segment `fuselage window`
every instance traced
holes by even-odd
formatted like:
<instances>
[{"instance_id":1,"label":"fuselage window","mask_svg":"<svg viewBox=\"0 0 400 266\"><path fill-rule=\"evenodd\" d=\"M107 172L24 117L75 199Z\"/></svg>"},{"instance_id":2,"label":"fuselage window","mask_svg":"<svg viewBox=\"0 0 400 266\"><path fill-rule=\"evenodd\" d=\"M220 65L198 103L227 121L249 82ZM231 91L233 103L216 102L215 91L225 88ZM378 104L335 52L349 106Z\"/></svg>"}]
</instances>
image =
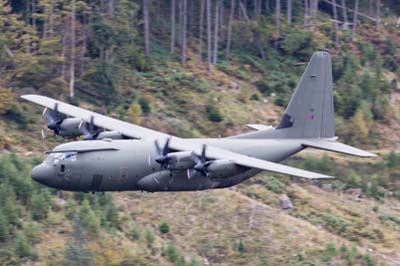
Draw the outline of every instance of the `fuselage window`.
<instances>
[{"instance_id":1,"label":"fuselage window","mask_svg":"<svg viewBox=\"0 0 400 266\"><path fill-rule=\"evenodd\" d=\"M60 172L62 172L62 174L65 170L65 166L63 163L60 167Z\"/></svg>"}]
</instances>

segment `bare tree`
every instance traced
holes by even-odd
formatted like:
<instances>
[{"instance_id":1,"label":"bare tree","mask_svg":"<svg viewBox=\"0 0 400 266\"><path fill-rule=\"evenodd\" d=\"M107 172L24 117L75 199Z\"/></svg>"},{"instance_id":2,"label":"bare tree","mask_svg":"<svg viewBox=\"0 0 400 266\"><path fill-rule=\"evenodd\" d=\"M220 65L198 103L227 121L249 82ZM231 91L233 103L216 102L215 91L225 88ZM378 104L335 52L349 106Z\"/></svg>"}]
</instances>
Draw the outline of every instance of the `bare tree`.
<instances>
[{"instance_id":1,"label":"bare tree","mask_svg":"<svg viewBox=\"0 0 400 266\"><path fill-rule=\"evenodd\" d=\"M206 14L207 18L207 55L208 69L208 73L211 73L211 67L212 51L211 42L212 44L211 35L211 0L207 0Z\"/></svg>"},{"instance_id":2,"label":"bare tree","mask_svg":"<svg viewBox=\"0 0 400 266\"><path fill-rule=\"evenodd\" d=\"M266 14L269 13L270 9L270 1L269 0L265 0L265 12Z\"/></svg>"},{"instance_id":3,"label":"bare tree","mask_svg":"<svg viewBox=\"0 0 400 266\"><path fill-rule=\"evenodd\" d=\"M377 30L380 30L381 14L380 15L381 0L376 0L376 24Z\"/></svg>"},{"instance_id":4,"label":"bare tree","mask_svg":"<svg viewBox=\"0 0 400 266\"><path fill-rule=\"evenodd\" d=\"M50 0L50 6L49 23L49 36L52 37L53 37L54 31L54 0Z\"/></svg>"},{"instance_id":5,"label":"bare tree","mask_svg":"<svg viewBox=\"0 0 400 266\"><path fill-rule=\"evenodd\" d=\"M148 11L149 4L149 0L143 0L143 10L144 28L144 51L146 56L148 56L150 53L150 43L149 20L149 9Z\"/></svg>"},{"instance_id":6,"label":"bare tree","mask_svg":"<svg viewBox=\"0 0 400 266\"><path fill-rule=\"evenodd\" d=\"M339 38L338 34L339 32L339 23L337 13L337 9L336 0L332 0L332 4L334 20L335 30L335 45L337 49L339 46Z\"/></svg>"},{"instance_id":7,"label":"bare tree","mask_svg":"<svg viewBox=\"0 0 400 266\"><path fill-rule=\"evenodd\" d=\"M373 13L373 1L375 0L368 0L368 15L372 15Z\"/></svg>"},{"instance_id":8,"label":"bare tree","mask_svg":"<svg viewBox=\"0 0 400 266\"><path fill-rule=\"evenodd\" d=\"M108 8L107 12L108 18L112 19L114 15L115 7L115 0L108 0Z\"/></svg>"},{"instance_id":9,"label":"bare tree","mask_svg":"<svg viewBox=\"0 0 400 266\"><path fill-rule=\"evenodd\" d=\"M345 30L348 30L349 23L348 22L347 13L346 6L346 2L345 0L341 0L342 3L343 15L344 22L343 27Z\"/></svg>"},{"instance_id":10,"label":"bare tree","mask_svg":"<svg viewBox=\"0 0 400 266\"><path fill-rule=\"evenodd\" d=\"M316 22L318 12L318 8L319 0L310 0L309 8L311 21L311 24L315 24Z\"/></svg>"},{"instance_id":11,"label":"bare tree","mask_svg":"<svg viewBox=\"0 0 400 266\"><path fill-rule=\"evenodd\" d=\"M358 16L359 0L355 0L354 14L353 18L352 33L352 40L354 41L355 39L357 23Z\"/></svg>"},{"instance_id":12,"label":"bare tree","mask_svg":"<svg viewBox=\"0 0 400 266\"><path fill-rule=\"evenodd\" d=\"M204 4L205 4L204 0L200 0L200 13L199 30L199 43L198 48L199 52L198 56L199 60L200 63L202 61L203 45L203 41L204 19Z\"/></svg>"},{"instance_id":13,"label":"bare tree","mask_svg":"<svg viewBox=\"0 0 400 266\"><path fill-rule=\"evenodd\" d=\"M182 33L183 25L183 0L179 0L179 5L178 3L179 9L179 45L182 49L183 34L182 36L183 31Z\"/></svg>"},{"instance_id":14,"label":"bare tree","mask_svg":"<svg viewBox=\"0 0 400 266\"><path fill-rule=\"evenodd\" d=\"M62 37L62 42L60 57L62 60L60 70L60 75L63 80L65 77L65 67L66 69L65 62L66 55L67 37L67 27L65 27Z\"/></svg>"},{"instance_id":15,"label":"bare tree","mask_svg":"<svg viewBox=\"0 0 400 266\"><path fill-rule=\"evenodd\" d=\"M213 58L213 64L216 64L217 62L218 50L219 32L219 16L220 0L216 0L215 5L215 14L214 35L214 39Z\"/></svg>"},{"instance_id":16,"label":"bare tree","mask_svg":"<svg viewBox=\"0 0 400 266\"><path fill-rule=\"evenodd\" d=\"M36 25L36 0L32 0L31 3L31 10L32 16L31 14L32 20L32 25L35 29Z\"/></svg>"},{"instance_id":17,"label":"bare tree","mask_svg":"<svg viewBox=\"0 0 400 266\"><path fill-rule=\"evenodd\" d=\"M308 25L309 23L309 0L304 0L304 25Z\"/></svg>"},{"instance_id":18,"label":"bare tree","mask_svg":"<svg viewBox=\"0 0 400 266\"><path fill-rule=\"evenodd\" d=\"M234 17L235 8L235 4L236 0L230 0L230 13L228 23L227 39L226 50L226 58L230 57L229 56L231 44L232 32L232 25Z\"/></svg>"},{"instance_id":19,"label":"bare tree","mask_svg":"<svg viewBox=\"0 0 400 266\"><path fill-rule=\"evenodd\" d=\"M242 1L240 0L239 1L240 11L241 11L243 12L239 12L241 13L246 22L247 20L247 22L250 21L249 16L247 14L246 8Z\"/></svg>"},{"instance_id":20,"label":"bare tree","mask_svg":"<svg viewBox=\"0 0 400 266\"><path fill-rule=\"evenodd\" d=\"M75 0L72 0L71 10L70 27L70 74L69 89L70 97L74 97L75 93L74 89L75 77L75 60L76 40L76 5Z\"/></svg>"},{"instance_id":21,"label":"bare tree","mask_svg":"<svg viewBox=\"0 0 400 266\"><path fill-rule=\"evenodd\" d=\"M186 54L187 40L186 36L187 22L187 0L182 0L182 24L183 22L181 31L182 33L182 37L181 56L181 62L182 64L186 63Z\"/></svg>"},{"instance_id":22,"label":"bare tree","mask_svg":"<svg viewBox=\"0 0 400 266\"><path fill-rule=\"evenodd\" d=\"M292 0L287 0L287 23L290 25L292 21Z\"/></svg>"},{"instance_id":23,"label":"bare tree","mask_svg":"<svg viewBox=\"0 0 400 266\"><path fill-rule=\"evenodd\" d=\"M275 13L275 24L276 30L279 36L280 26L280 22L281 6L281 0L276 0Z\"/></svg>"},{"instance_id":24,"label":"bare tree","mask_svg":"<svg viewBox=\"0 0 400 266\"><path fill-rule=\"evenodd\" d=\"M174 53L175 43L175 31L176 25L175 27L176 15L176 0L171 0L171 13L170 17L171 23L171 27L170 44L170 53Z\"/></svg>"}]
</instances>

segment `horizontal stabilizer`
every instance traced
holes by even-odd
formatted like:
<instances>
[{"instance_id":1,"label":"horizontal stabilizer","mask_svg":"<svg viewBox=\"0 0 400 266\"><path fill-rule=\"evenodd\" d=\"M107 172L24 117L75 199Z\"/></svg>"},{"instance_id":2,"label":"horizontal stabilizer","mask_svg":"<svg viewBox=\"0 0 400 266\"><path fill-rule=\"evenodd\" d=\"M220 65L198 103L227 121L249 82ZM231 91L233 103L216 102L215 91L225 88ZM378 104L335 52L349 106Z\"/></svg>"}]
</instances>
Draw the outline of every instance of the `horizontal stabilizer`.
<instances>
[{"instance_id":1,"label":"horizontal stabilizer","mask_svg":"<svg viewBox=\"0 0 400 266\"><path fill-rule=\"evenodd\" d=\"M247 127L254 129L258 131L262 130L273 129L273 127L271 126L269 126L261 124L247 124Z\"/></svg>"},{"instance_id":2,"label":"horizontal stabilizer","mask_svg":"<svg viewBox=\"0 0 400 266\"><path fill-rule=\"evenodd\" d=\"M320 149L330 151L346 154L355 156L366 157L373 157L377 156L377 155L345 144L334 141L326 140L306 140L302 141L302 146Z\"/></svg>"}]
</instances>

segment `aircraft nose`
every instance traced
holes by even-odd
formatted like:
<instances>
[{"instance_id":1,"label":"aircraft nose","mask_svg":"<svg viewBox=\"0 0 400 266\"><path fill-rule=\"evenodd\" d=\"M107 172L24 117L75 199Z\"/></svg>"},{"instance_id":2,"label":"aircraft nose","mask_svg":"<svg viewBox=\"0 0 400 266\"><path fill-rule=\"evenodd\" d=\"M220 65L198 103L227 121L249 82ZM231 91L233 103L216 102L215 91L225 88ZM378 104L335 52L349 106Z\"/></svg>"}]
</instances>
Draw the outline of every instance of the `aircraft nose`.
<instances>
[{"instance_id":1,"label":"aircraft nose","mask_svg":"<svg viewBox=\"0 0 400 266\"><path fill-rule=\"evenodd\" d=\"M51 167L45 164L41 164L36 166L32 169L31 174L32 179L40 183L45 184L46 184L49 179L52 178L52 171Z\"/></svg>"}]
</instances>

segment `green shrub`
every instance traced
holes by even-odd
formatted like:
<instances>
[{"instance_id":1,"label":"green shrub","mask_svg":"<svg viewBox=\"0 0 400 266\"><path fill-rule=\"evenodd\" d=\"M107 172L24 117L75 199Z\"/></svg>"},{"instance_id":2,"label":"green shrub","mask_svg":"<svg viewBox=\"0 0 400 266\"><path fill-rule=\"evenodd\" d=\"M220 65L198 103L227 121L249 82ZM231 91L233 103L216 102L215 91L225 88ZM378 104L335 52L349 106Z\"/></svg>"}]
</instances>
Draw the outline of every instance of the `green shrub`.
<instances>
[{"instance_id":1,"label":"green shrub","mask_svg":"<svg viewBox=\"0 0 400 266\"><path fill-rule=\"evenodd\" d=\"M106 219L109 223L110 226L115 228L119 228L120 220L119 216L118 209L111 201L107 209L106 215Z\"/></svg>"},{"instance_id":2,"label":"green shrub","mask_svg":"<svg viewBox=\"0 0 400 266\"><path fill-rule=\"evenodd\" d=\"M246 252L245 251L245 246L243 241L241 240L243 239L239 239L235 244L235 250L240 253Z\"/></svg>"},{"instance_id":3,"label":"green shrub","mask_svg":"<svg viewBox=\"0 0 400 266\"><path fill-rule=\"evenodd\" d=\"M143 114L147 114L151 113L151 108L150 103L148 98L144 97L140 98L138 102L140 106L143 113Z\"/></svg>"},{"instance_id":4,"label":"green shrub","mask_svg":"<svg viewBox=\"0 0 400 266\"><path fill-rule=\"evenodd\" d=\"M32 218L35 220L41 220L47 218L47 216L49 212L51 204L51 196L48 190L44 189L40 191L35 193L32 197L32 204L31 208Z\"/></svg>"},{"instance_id":5,"label":"green shrub","mask_svg":"<svg viewBox=\"0 0 400 266\"><path fill-rule=\"evenodd\" d=\"M210 84L209 83L206 79L200 78L198 79L196 79L194 85L193 85L197 92L205 93L209 91Z\"/></svg>"},{"instance_id":6,"label":"green shrub","mask_svg":"<svg viewBox=\"0 0 400 266\"><path fill-rule=\"evenodd\" d=\"M371 254L366 254L364 257L365 263L366 261L366 266L375 266L376 264L376 263L370 255Z\"/></svg>"},{"instance_id":7,"label":"green shrub","mask_svg":"<svg viewBox=\"0 0 400 266\"><path fill-rule=\"evenodd\" d=\"M206 111L208 119L213 122L218 122L216 123L223 121L223 117L220 111L216 106L212 105L208 105L207 107L206 105Z\"/></svg>"},{"instance_id":8,"label":"green shrub","mask_svg":"<svg viewBox=\"0 0 400 266\"><path fill-rule=\"evenodd\" d=\"M39 242L40 241L41 233L42 230L41 230L40 226L31 221L29 221L25 224L24 225L24 231L29 242L34 244Z\"/></svg>"},{"instance_id":9,"label":"green shrub","mask_svg":"<svg viewBox=\"0 0 400 266\"><path fill-rule=\"evenodd\" d=\"M93 265L93 255L90 250L90 249L86 247L83 243L76 241L69 241L67 247L65 248L64 255L64 264L65 266L86 265Z\"/></svg>"},{"instance_id":10,"label":"green shrub","mask_svg":"<svg viewBox=\"0 0 400 266\"><path fill-rule=\"evenodd\" d=\"M100 223L98 218L91 208L87 199L85 199L82 203L82 205L80 209L79 216L81 226L86 230L89 235L93 236L97 236L98 233L100 229Z\"/></svg>"},{"instance_id":11,"label":"green shrub","mask_svg":"<svg viewBox=\"0 0 400 266\"><path fill-rule=\"evenodd\" d=\"M163 246L163 250L162 254L163 256L169 258L167 259L173 263L176 263L180 258L181 257L178 251L175 246L171 245L173 244L170 244Z\"/></svg>"},{"instance_id":12,"label":"green shrub","mask_svg":"<svg viewBox=\"0 0 400 266\"><path fill-rule=\"evenodd\" d=\"M251 95L250 100L255 101L260 101L260 97L258 93L255 93Z\"/></svg>"},{"instance_id":13,"label":"green shrub","mask_svg":"<svg viewBox=\"0 0 400 266\"><path fill-rule=\"evenodd\" d=\"M155 238L153 234L149 228L146 228L144 234L145 241L146 241L148 246L151 247L153 245Z\"/></svg>"},{"instance_id":14,"label":"green shrub","mask_svg":"<svg viewBox=\"0 0 400 266\"><path fill-rule=\"evenodd\" d=\"M322 260L326 262L331 261L334 256L335 256L337 251L336 247L334 243L328 243L325 248L323 252L323 255Z\"/></svg>"},{"instance_id":15,"label":"green shrub","mask_svg":"<svg viewBox=\"0 0 400 266\"><path fill-rule=\"evenodd\" d=\"M136 124L140 124L141 122L141 118L142 112L141 105L136 102L133 102L128 109L126 113L127 116L132 123Z\"/></svg>"},{"instance_id":16,"label":"green shrub","mask_svg":"<svg viewBox=\"0 0 400 266\"><path fill-rule=\"evenodd\" d=\"M276 193L282 193L286 191L286 184L278 179L272 176L267 176L265 179L265 185L267 188L267 189L272 191Z\"/></svg>"},{"instance_id":17,"label":"green shrub","mask_svg":"<svg viewBox=\"0 0 400 266\"><path fill-rule=\"evenodd\" d=\"M164 222L163 222L159 225L159 229L160 233L165 234L169 233L170 231L170 227L168 223Z\"/></svg>"},{"instance_id":18,"label":"green shrub","mask_svg":"<svg viewBox=\"0 0 400 266\"><path fill-rule=\"evenodd\" d=\"M188 266L200 266L200 262L197 256L192 256L190 259Z\"/></svg>"},{"instance_id":19,"label":"green shrub","mask_svg":"<svg viewBox=\"0 0 400 266\"><path fill-rule=\"evenodd\" d=\"M263 79L255 82L254 84L261 93L268 96L273 92L273 88L270 86L270 82L264 79Z\"/></svg>"},{"instance_id":20,"label":"green shrub","mask_svg":"<svg viewBox=\"0 0 400 266\"><path fill-rule=\"evenodd\" d=\"M131 226L130 231L130 237L134 240L139 240L140 238L140 232L135 223L134 222Z\"/></svg>"},{"instance_id":21,"label":"green shrub","mask_svg":"<svg viewBox=\"0 0 400 266\"><path fill-rule=\"evenodd\" d=\"M3 213L1 209L0 210L0 242L4 242L7 238L10 231L9 229L9 225L8 221L6 217Z\"/></svg>"},{"instance_id":22,"label":"green shrub","mask_svg":"<svg viewBox=\"0 0 400 266\"><path fill-rule=\"evenodd\" d=\"M303 30L298 28L290 27L290 29L285 33L284 38L282 45L282 49L288 54L302 57L305 59L309 57L317 48L317 44L313 35L312 31Z\"/></svg>"},{"instance_id":23,"label":"green shrub","mask_svg":"<svg viewBox=\"0 0 400 266\"><path fill-rule=\"evenodd\" d=\"M30 254L30 246L25 235L21 234L20 234L16 236L14 243L15 250L15 254L20 257L28 257Z\"/></svg>"}]
</instances>

